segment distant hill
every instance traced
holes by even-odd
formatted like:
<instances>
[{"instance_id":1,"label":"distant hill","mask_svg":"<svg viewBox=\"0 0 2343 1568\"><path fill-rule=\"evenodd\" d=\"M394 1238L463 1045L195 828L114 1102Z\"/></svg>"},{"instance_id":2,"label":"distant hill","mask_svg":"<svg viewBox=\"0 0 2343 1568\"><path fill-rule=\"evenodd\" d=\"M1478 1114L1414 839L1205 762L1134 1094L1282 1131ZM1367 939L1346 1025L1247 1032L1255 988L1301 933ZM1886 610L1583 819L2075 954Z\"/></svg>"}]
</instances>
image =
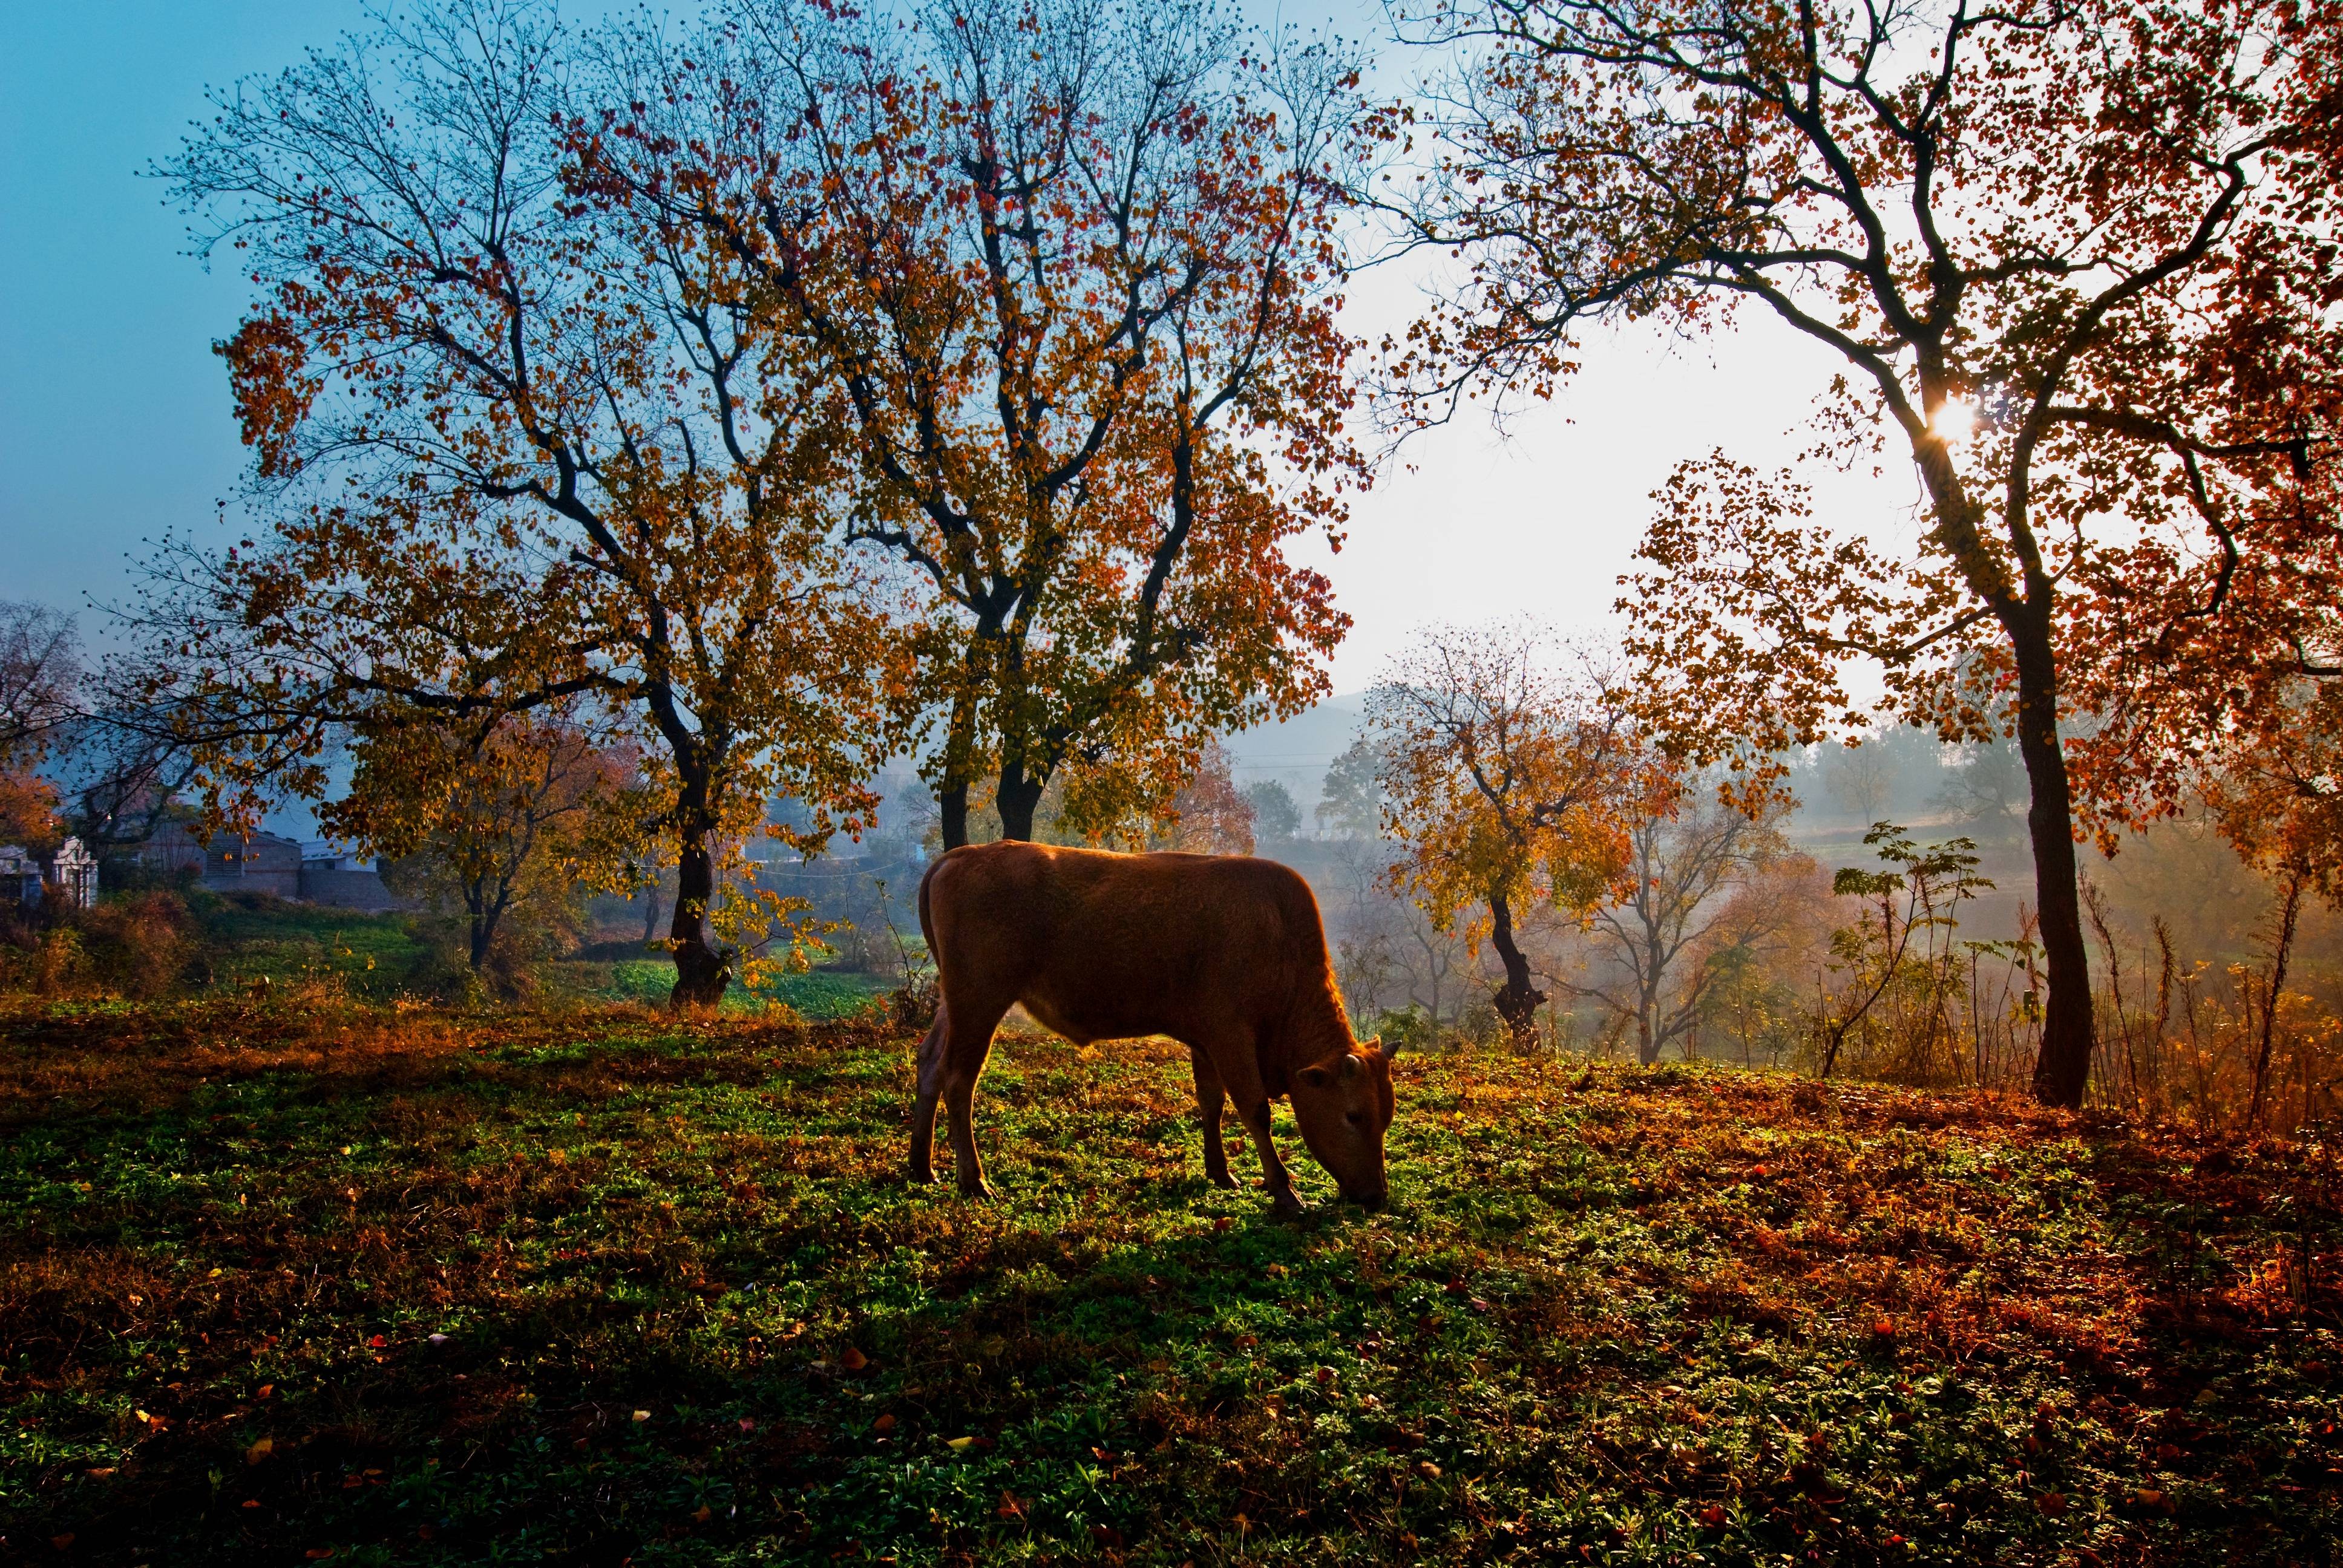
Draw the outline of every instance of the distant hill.
<instances>
[{"instance_id":1,"label":"distant hill","mask_svg":"<svg viewBox=\"0 0 2343 1568\"><path fill-rule=\"evenodd\" d=\"M1271 779L1284 784L1303 813L1305 825L1320 796L1325 769L1352 743L1364 713L1365 692L1332 695L1290 719L1264 725L1224 739L1239 788Z\"/></svg>"}]
</instances>

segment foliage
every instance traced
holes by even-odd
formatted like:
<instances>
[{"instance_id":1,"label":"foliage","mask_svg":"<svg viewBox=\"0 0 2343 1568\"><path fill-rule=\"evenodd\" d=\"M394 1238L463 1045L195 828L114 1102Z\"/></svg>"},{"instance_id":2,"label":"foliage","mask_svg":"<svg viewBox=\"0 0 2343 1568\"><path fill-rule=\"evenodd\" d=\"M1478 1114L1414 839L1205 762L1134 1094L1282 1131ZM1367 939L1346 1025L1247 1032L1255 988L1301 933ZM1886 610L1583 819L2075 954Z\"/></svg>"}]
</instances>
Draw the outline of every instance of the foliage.
<instances>
[{"instance_id":1,"label":"foliage","mask_svg":"<svg viewBox=\"0 0 2343 1568\"><path fill-rule=\"evenodd\" d=\"M780 834L809 853L874 808L862 781L899 738L900 639L889 635L890 598L848 551L853 462L837 396L792 339L749 309L723 258L565 193L566 128L634 87L538 5L450 0L382 17L375 33L215 96L217 112L163 169L196 221L201 252L232 251L265 297L222 351L253 462L260 535L219 556L177 545L160 553L146 627L182 683L216 814L245 810L262 784L322 793L326 748L345 733L404 759L437 756L404 736L456 727L477 745L504 716L582 698L603 705L633 732L679 865L671 939L679 1005L712 1004L733 976L736 938L761 932L780 911L718 894L723 868L776 792L809 804L809 824Z\"/></svg>"},{"instance_id":2,"label":"foliage","mask_svg":"<svg viewBox=\"0 0 2343 1568\"><path fill-rule=\"evenodd\" d=\"M1820 1070L1825 1078L1837 1069L1844 1051L1856 1059L1855 1070L1869 1076L1915 1082L1959 1081L1961 1070L1955 1000L1965 985L1961 956L1980 944L1957 942L1958 906L1995 885L1978 874L1975 842L1964 838L1919 848L1904 829L1885 821L1875 823L1862 840L1875 854L1879 869L1841 868L1833 877L1833 893L1864 901L1855 923L1833 933L1832 949L1842 980L1841 996L1828 1000L1817 1022ZM2036 1006L2036 992L2027 990L2026 1005ZM2020 957L2031 968L2031 948Z\"/></svg>"},{"instance_id":3,"label":"foliage","mask_svg":"<svg viewBox=\"0 0 2343 1568\"><path fill-rule=\"evenodd\" d=\"M688 1030L638 1013L495 1019L226 1001L164 1008L17 1007L0 1024L0 1526L13 1553L206 1565L317 1555L387 1563L556 1557L595 1562L1058 1561L2301 1561L2337 1532L2343 1397L2332 1270L2341 1237L2314 1148L2201 1144L2053 1114L1700 1070L1585 1070L1511 1059L1401 1060L1393 1211L1281 1222L1199 1175L1184 1051L1011 1040L991 1072L1001 1201L978 1208L899 1181L908 1040L715 1020Z\"/></svg>"},{"instance_id":4,"label":"foliage","mask_svg":"<svg viewBox=\"0 0 2343 1568\"><path fill-rule=\"evenodd\" d=\"M1242 793L1252 813L1258 839L1273 842L1292 839L1298 835L1302 822L1300 809L1283 781L1269 779L1246 787Z\"/></svg>"},{"instance_id":5,"label":"foliage","mask_svg":"<svg viewBox=\"0 0 2343 1568\"><path fill-rule=\"evenodd\" d=\"M1322 783L1322 797L1312 811L1321 830L1341 837L1372 839L1381 834L1383 818L1383 760L1371 742L1363 737L1355 739L1331 764Z\"/></svg>"},{"instance_id":6,"label":"foliage","mask_svg":"<svg viewBox=\"0 0 2343 1568\"><path fill-rule=\"evenodd\" d=\"M1584 916L1619 891L1629 869L1628 815L1647 793L1655 810L1667 781L1653 777L1627 723L1624 703L1589 662L1573 678L1554 671L1543 633L1527 625L1424 631L1370 695L1366 735L1380 760L1383 830L1403 851L1387 877L1390 888L1414 899L1443 934L1468 910L1467 937L1490 940L1506 970L1495 1004L1514 1034L1524 1037L1544 994L1536 990L1515 935L1516 916L1545 904Z\"/></svg>"},{"instance_id":7,"label":"foliage","mask_svg":"<svg viewBox=\"0 0 2343 1568\"><path fill-rule=\"evenodd\" d=\"M1877 664L1890 706L1952 738L2013 737L2028 770L2047 1009L2036 1089L2052 1102L2080 1102L2094 1035L2072 833L2077 809L2104 830L2178 802L2195 753L2231 729L2275 724L2274 692L2327 660L2343 554L2334 524L2343 327L2334 317L2343 25L2331 6L2245 0L2189 8L2151 0L2030 0L1998 7L1782 7L1690 0L1621 8L1604 0L1436 1L1413 9L1433 37L1460 43L1463 81L1423 113L1442 154L1425 198L1404 213L1420 241L1468 254L1465 281L1396 351L1409 417L1443 418L1484 381L1544 393L1572 368L1575 336L1590 320L1655 318L1699 331L1755 307L1844 357L1813 456L1876 464L1892 440L1916 465L1927 503L1916 540L1835 531L1814 521L1805 488L1718 455L1684 463L1664 487L1622 608L1658 682L1654 713L1695 755L1763 757L1863 719L1843 681L1851 659Z\"/></svg>"},{"instance_id":8,"label":"foliage","mask_svg":"<svg viewBox=\"0 0 2343 1568\"><path fill-rule=\"evenodd\" d=\"M1619 1012L1634 1020L1638 1060L1652 1065L1671 1044L1685 1041L1709 1008L1715 990L1774 936L1792 915L1760 885L1776 870L1795 879L1812 864L1793 854L1780 829L1790 802L1770 793L1745 800L1725 799L1663 763L1654 769L1662 783L1628 823L1629 857L1624 889L1593 911L1591 928L1622 975L1618 986L1589 988Z\"/></svg>"},{"instance_id":9,"label":"foliage","mask_svg":"<svg viewBox=\"0 0 2343 1568\"><path fill-rule=\"evenodd\" d=\"M1363 463L1342 435L1350 344L1337 327L1341 212L1355 73L1340 50L1252 33L1205 0L1115 7L1083 0L988 0L865 15L809 0L739 0L680 50L648 25L624 43L639 88L623 110L578 127L572 146L584 185L610 210L736 266L760 327L802 347L838 397L862 468L855 538L887 551L922 594L916 705L942 724L929 761L947 848L967 841L971 795L987 771L1005 835L1031 839L1041 790L1065 768L1070 828L1099 833L1152 811L1192 768L1204 736L1301 709L1326 689L1322 662L1347 627L1323 575L1287 560L1285 542L1316 529L1339 545L1345 487L1364 481Z\"/></svg>"},{"instance_id":10,"label":"foliage","mask_svg":"<svg viewBox=\"0 0 2343 1568\"><path fill-rule=\"evenodd\" d=\"M577 933L586 896L625 887L643 855L646 810L633 755L601 748L569 715L558 709L506 717L473 745L442 729L415 727L368 738L346 795L320 815L329 829L394 858L382 868L386 886L438 913L456 915L465 922L463 958L469 970L511 994L548 936Z\"/></svg>"},{"instance_id":11,"label":"foliage","mask_svg":"<svg viewBox=\"0 0 2343 1568\"><path fill-rule=\"evenodd\" d=\"M2204 794L2224 834L2248 860L2277 875L2310 886L2331 907L2343 908L2343 688L2299 682L2286 690L2282 719L2266 729L2236 734L2208 758L2203 775Z\"/></svg>"},{"instance_id":12,"label":"foliage","mask_svg":"<svg viewBox=\"0 0 2343 1568\"><path fill-rule=\"evenodd\" d=\"M1205 742L1197 770L1168 803L1167 820L1149 838L1153 847L1213 854L1250 854L1254 850L1256 822L1253 805L1235 786L1228 754L1217 738Z\"/></svg>"}]
</instances>

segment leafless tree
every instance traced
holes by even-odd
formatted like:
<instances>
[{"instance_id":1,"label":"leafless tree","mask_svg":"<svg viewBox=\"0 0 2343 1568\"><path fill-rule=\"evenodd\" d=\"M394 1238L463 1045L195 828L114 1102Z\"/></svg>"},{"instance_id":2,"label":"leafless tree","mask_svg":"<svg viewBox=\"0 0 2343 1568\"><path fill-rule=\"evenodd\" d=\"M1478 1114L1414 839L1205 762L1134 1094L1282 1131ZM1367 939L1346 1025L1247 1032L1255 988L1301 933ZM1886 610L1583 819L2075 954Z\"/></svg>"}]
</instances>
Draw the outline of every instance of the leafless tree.
<instances>
[{"instance_id":1,"label":"leafless tree","mask_svg":"<svg viewBox=\"0 0 2343 1568\"><path fill-rule=\"evenodd\" d=\"M1715 982L1735 958L1766 935L1765 903L1734 897L1751 876L1790 852L1778 829L1788 805L1777 799L1751 813L1721 801L1695 781L1685 786L1674 811L1654 810L1631 829L1632 885L1627 896L1595 911L1591 934L1616 967L1616 980L1587 989L1634 1022L1639 1060L1649 1065L1670 1045L1691 1036Z\"/></svg>"}]
</instances>

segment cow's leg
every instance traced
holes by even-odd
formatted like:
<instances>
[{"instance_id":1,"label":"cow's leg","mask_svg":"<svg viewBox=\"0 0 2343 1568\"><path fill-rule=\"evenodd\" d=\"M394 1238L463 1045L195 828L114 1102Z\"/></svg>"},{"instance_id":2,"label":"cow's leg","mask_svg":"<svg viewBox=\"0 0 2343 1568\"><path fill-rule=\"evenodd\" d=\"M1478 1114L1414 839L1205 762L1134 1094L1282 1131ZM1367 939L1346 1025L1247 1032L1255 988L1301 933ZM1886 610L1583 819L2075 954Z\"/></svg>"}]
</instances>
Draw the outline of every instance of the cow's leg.
<instances>
[{"instance_id":1,"label":"cow's leg","mask_svg":"<svg viewBox=\"0 0 2343 1568\"><path fill-rule=\"evenodd\" d=\"M1237 1112L1252 1136L1263 1170L1264 1181L1271 1196L1274 1211L1290 1216L1302 1212L1305 1206L1293 1189L1290 1175L1277 1152L1271 1132L1271 1105L1265 1098L1249 1105L1240 1102Z\"/></svg>"},{"instance_id":2,"label":"cow's leg","mask_svg":"<svg viewBox=\"0 0 2343 1568\"><path fill-rule=\"evenodd\" d=\"M1230 1172L1222 1138L1222 1114L1226 1097L1225 1089L1220 1075L1204 1051L1192 1048L1192 1063L1196 1098L1203 1131L1203 1156L1206 1177L1213 1186L1232 1190L1238 1185Z\"/></svg>"},{"instance_id":3,"label":"cow's leg","mask_svg":"<svg viewBox=\"0 0 2343 1568\"><path fill-rule=\"evenodd\" d=\"M946 1041L949 1032L949 1009L940 1002L935 1018L921 1042L917 1054L917 1095L911 1121L909 1168L910 1181L925 1185L935 1181L931 1157L934 1125L941 1088Z\"/></svg>"},{"instance_id":4,"label":"cow's leg","mask_svg":"<svg viewBox=\"0 0 2343 1568\"><path fill-rule=\"evenodd\" d=\"M939 1056L938 1090L949 1120L949 1134L954 1156L957 1187L964 1196L990 1197L971 1131L973 1091L985 1064L999 1023L1009 1009L1005 1003L981 1010L953 1010Z\"/></svg>"}]
</instances>

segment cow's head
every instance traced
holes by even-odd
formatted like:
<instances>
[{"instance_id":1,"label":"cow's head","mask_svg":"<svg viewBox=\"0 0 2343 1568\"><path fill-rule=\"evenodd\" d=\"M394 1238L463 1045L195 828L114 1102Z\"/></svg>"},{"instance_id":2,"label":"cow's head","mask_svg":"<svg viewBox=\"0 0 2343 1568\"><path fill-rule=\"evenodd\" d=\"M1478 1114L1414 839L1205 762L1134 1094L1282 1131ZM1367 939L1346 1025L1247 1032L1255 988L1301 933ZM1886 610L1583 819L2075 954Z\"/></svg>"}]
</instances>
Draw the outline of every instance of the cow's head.
<instances>
[{"instance_id":1,"label":"cow's head","mask_svg":"<svg viewBox=\"0 0 2343 1568\"><path fill-rule=\"evenodd\" d=\"M1380 1208L1389 1196L1384 1157L1384 1134L1393 1118L1394 1103L1390 1070L1391 1056L1378 1038L1299 1070L1290 1083L1290 1098L1298 1129L1308 1150L1335 1181L1343 1197L1370 1209Z\"/></svg>"}]
</instances>

